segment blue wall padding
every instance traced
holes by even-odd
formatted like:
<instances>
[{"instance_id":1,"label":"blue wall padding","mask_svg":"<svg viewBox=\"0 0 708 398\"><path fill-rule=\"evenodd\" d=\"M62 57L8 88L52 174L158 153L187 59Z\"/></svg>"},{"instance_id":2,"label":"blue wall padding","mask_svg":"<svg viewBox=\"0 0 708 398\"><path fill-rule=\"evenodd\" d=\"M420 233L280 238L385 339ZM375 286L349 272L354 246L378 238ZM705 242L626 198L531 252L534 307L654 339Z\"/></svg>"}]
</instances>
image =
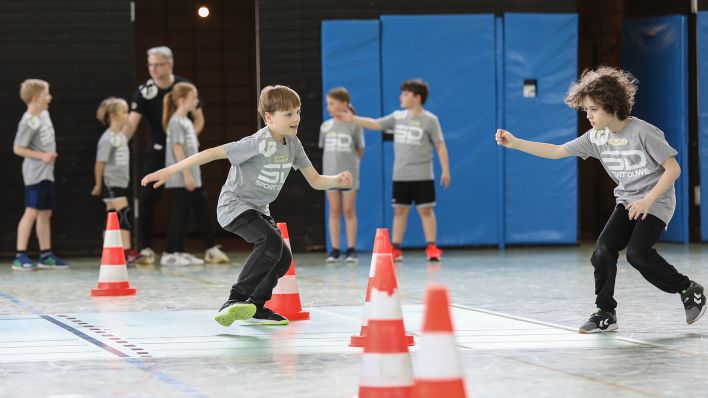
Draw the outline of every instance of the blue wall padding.
<instances>
[{"instance_id":1,"label":"blue wall padding","mask_svg":"<svg viewBox=\"0 0 708 398\"><path fill-rule=\"evenodd\" d=\"M378 20L343 20L341 21L323 21L321 35L322 54L323 120L330 118L326 111L325 96L330 89L339 86L345 86L352 96L352 103L359 114L378 118L381 112L380 64L380 24ZM360 170L361 182L357 198L358 231L356 249L361 250L370 250L373 246L376 228L384 226L384 205L389 206L383 195L382 142L381 133L366 131L365 136L366 146ZM325 226L327 234L327 250L332 246L329 238L328 217L329 208L327 204L325 211ZM346 228L342 217L341 222L341 248L346 248Z\"/></svg>"},{"instance_id":2,"label":"blue wall padding","mask_svg":"<svg viewBox=\"0 0 708 398\"><path fill-rule=\"evenodd\" d=\"M504 127L520 138L557 144L562 144L577 137L577 112L563 104L569 84L577 78L577 35L578 17L574 14L520 14L510 13L504 15L504 35L505 45L504 68ZM577 160L573 158L557 160L548 160L532 156L518 151L508 150L505 154L505 241L510 244L531 243L573 243L577 241ZM524 80L537 80L537 97L531 98L522 96Z\"/></svg>"},{"instance_id":3,"label":"blue wall padding","mask_svg":"<svg viewBox=\"0 0 708 398\"><path fill-rule=\"evenodd\" d=\"M495 62L495 20L492 14L467 15L381 16L383 115L399 109L400 83L410 78L423 78L430 86L430 96L424 108L439 116L450 158L452 183L447 191L439 186L440 168L436 153L434 158L437 202L435 209L438 223L438 243L442 246L485 244L498 244L497 198L497 153L492 135L496 125ZM384 149L385 222L390 228L393 214L389 204L391 200L392 142L385 142ZM416 209L412 209L403 243L403 247L422 247L426 242Z\"/></svg>"},{"instance_id":4,"label":"blue wall padding","mask_svg":"<svg viewBox=\"0 0 708 398\"><path fill-rule=\"evenodd\" d=\"M498 207L497 205L498 239L498 247L503 250L506 246L505 237L505 225L504 221L506 205L504 199L505 185L504 170L506 148L497 145L497 174L496 178ZM504 18L498 15L495 19L495 27L496 71L504 71ZM501 127L505 125L504 118L504 73L496 73L496 107L496 126Z\"/></svg>"},{"instance_id":5,"label":"blue wall padding","mask_svg":"<svg viewBox=\"0 0 708 398\"><path fill-rule=\"evenodd\" d=\"M707 206L701 206L701 241L708 241L708 11L698 12L697 19L697 43L698 73L698 98L699 102L698 117L699 133L698 142L699 146L700 192L701 203L707 204Z\"/></svg>"},{"instance_id":6,"label":"blue wall padding","mask_svg":"<svg viewBox=\"0 0 708 398\"><path fill-rule=\"evenodd\" d=\"M658 17L626 19L623 23L622 65L640 81L632 114L660 128L664 133L669 144L678 151L677 159L682 169L682 174L675 183L676 195L676 210L667 230L662 236L662 240L687 243L689 238L688 205L688 95L687 21L686 16L674 15Z\"/></svg>"}]
</instances>

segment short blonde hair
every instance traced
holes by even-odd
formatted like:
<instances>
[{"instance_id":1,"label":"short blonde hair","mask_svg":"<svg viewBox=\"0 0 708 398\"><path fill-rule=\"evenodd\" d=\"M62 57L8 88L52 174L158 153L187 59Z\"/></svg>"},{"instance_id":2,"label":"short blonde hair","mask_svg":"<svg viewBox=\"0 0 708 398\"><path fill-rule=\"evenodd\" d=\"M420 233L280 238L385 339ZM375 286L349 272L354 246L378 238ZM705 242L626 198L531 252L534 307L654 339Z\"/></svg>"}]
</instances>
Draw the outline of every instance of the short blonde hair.
<instances>
[{"instance_id":1,"label":"short blonde hair","mask_svg":"<svg viewBox=\"0 0 708 398\"><path fill-rule=\"evenodd\" d=\"M300 107L301 103L299 95L293 90L286 86L276 85L274 86L268 86L262 89L259 99L258 111L263 119L266 112L271 113L271 114L277 111L286 111L295 108Z\"/></svg>"},{"instance_id":2,"label":"short blonde hair","mask_svg":"<svg viewBox=\"0 0 708 398\"><path fill-rule=\"evenodd\" d=\"M33 98L39 96L43 91L48 89L50 85L46 81L39 79L27 79L21 83L20 92L20 97L24 103L29 105Z\"/></svg>"},{"instance_id":3,"label":"short blonde hair","mask_svg":"<svg viewBox=\"0 0 708 398\"><path fill-rule=\"evenodd\" d=\"M147 54L148 56L152 55L161 57L170 63L174 63L174 56L172 51L169 47L165 46L159 46L157 47L153 47L147 50Z\"/></svg>"},{"instance_id":4,"label":"short blonde hair","mask_svg":"<svg viewBox=\"0 0 708 398\"><path fill-rule=\"evenodd\" d=\"M108 97L101 102L97 110L96 115L97 119L104 125L109 125L111 121L110 119L111 115L115 114L118 110L119 105L122 104L128 107L127 102L123 99L115 97Z\"/></svg>"}]
</instances>

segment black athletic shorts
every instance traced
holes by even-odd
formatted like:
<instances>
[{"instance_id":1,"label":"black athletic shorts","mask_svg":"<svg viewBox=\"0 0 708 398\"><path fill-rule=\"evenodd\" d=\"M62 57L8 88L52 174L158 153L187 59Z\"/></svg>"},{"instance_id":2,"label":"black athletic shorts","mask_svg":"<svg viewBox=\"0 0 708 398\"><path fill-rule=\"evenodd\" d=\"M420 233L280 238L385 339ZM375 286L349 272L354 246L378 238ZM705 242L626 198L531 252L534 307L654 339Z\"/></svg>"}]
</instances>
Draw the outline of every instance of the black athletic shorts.
<instances>
[{"instance_id":1,"label":"black athletic shorts","mask_svg":"<svg viewBox=\"0 0 708 398\"><path fill-rule=\"evenodd\" d=\"M409 207L414 201L417 207L431 207L435 205L435 184L434 180L425 180L421 181L393 181L393 196L392 203L393 207Z\"/></svg>"}]
</instances>

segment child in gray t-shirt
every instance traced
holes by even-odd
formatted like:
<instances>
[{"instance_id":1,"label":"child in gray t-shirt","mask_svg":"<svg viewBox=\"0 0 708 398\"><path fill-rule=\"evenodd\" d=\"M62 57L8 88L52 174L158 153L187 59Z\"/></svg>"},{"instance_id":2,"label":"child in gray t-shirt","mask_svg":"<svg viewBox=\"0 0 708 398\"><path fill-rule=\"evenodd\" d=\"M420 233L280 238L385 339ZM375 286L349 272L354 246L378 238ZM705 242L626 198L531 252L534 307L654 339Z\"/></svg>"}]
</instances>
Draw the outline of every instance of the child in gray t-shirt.
<instances>
[{"instance_id":1,"label":"child in gray t-shirt","mask_svg":"<svg viewBox=\"0 0 708 398\"><path fill-rule=\"evenodd\" d=\"M428 86L424 81L415 79L402 82L400 101L403 110L394 112L384 117L377 119L356 116L349 112L342 112L336 115L337 120L344 122L352 122L367 129L378 130L392 130L394 134L393 203L394 211L392 239L394 261L402 261L401 243L404 235L411 206L414 201L421 220L427 244L426 256L429 261L439 261L443 253L436 245L437 222L433 210L435 203L435 187L433 171L433 148L437 152L441 170L440 184L447 189L450 183L450 174L447 150L438 118L433 114L423 108L428 96Z\"/></svg>"},{"instance_id":2,"label":"child in gray t-shirt","mask_svg":"<svg viewBox=\"0 0 708 398\"><path fill-rule=\"evenodd\" d=\"M173 175L166 181L165 186L171 194L172 202L170 221L168 229L166 247L160 261L162 266L168 266L194 264L204 264L203 260L185 251L185 242L190 209L194 209L204 240L206 254L216 248L215 233L207 192L202 186L201 171L197 164L179 173ZM196 88L192 83L181 82L174 85L170 93L166 94L163 100L163 122L166 133L165 164L167 168L197 153L199 148L199 143L193 122L189 119L188 115L196 110L199 103L198 93Z\"/></svg>"},{"instance_id":3,"label":"child in gray t-shirt","mask_svg":"<svg viewBox=\"0 0 708 398\"><path fill-rule=\"evenodd\" d=\"M616 207L598 239L591 260L595 273L596 310L579 329L580 333L591 333L617 330L616 302L613 298L619 251L627 248L627 260L651 284L668 293L679 293L685 309L687 323L692 324L702 316L706 309L702 286L679 272L654 250L654 245L672 217L676 202L674 184L681 171L675 157L678 153L667 142L662 131L647 122L630 116L637 87L637 80L629 73L609 67L601 67L596 70L586 70L578 81L571 86L565 102L571 106L585 111L593 128L581 136L562 145L547 144L518 139L506 130L497 130L496 139L498 144L545 158L556 159L572 156L597 158L617 185L615 191Z\"/></svg>"},{"instance_id":4,"label":"child in gray t-shirt","mask_svg":"<svg viewBox=\"0 0 708 398\"><path fill-rule=\"evenodd\" d=\"M126 100L114 97L109 97L102 101L97 109L96 118L104 125L108 127L99 139L97 146L96 159L94 170L95 184L91 192L92 196L103 196L107 212L115 211L118 216L125 255L127 264L132 264L141 259L139 252L132 248L131 232L132 228L132 214L128 198L128 193L130 170L130 150L128 144L129 138L123 131L128 122L129 109Z\"/></svg>"},{"instance_id":5,"label":"child in gray t-shirt","mask_svg":"<svg viewBox=\"0 0 708 398\"><path fill-rule=\"evenodd\" d=\"M353 179L352 188L344 190L340 189L327 190L327 197L329 204L329 212L328 223L330 239L332 248L326 260L328 262L339 262L340 250L340 232L341 228L340 217L344 215L346 229L347 249L345 255L347 262L354 263L358 261L355 250L357 230L357 222L355 206L357 192L359 188L359 168L365 145L363 128L353 123L343 123L333 118L321 123L319 139L319 147L323 149L323 174L333 175L343 171L350 171ZM344 87L337 87L328 92L326 99L327 110L331 116L348 110L354 112L350 95Z\"/></svg>"},{"instance_id":6,"label":"child in gray t-shirt","mask_svg":"<svg viewBox=\"0 0 708 398\"><path fill-rule=\"evenodd\" d=\"M22 174L25 187L25 210L19 223L17 237L17 253L11 268L16 271L32 271L38 268L55 269L68 269L68 263L54 254L51 248L51 216L55 206L54 163L58 155L56 149L55 133L51 119L47 110L52 97L49 91L49 84L45 81L37 79L27 79L21 84L20 97L27 106L27 110L20 120L13 146L13 153L24 158L22 166ZM36 226L41 256L35 265L28 256L27 249L33 226Z\"/></svg>"},{"instance_id":7,"label":"child in gray t-shirt","mask_svg":"<svg viewBox=\"0 0 708 398\"><path fill-rule=\"evenodd\" d=\"M297 130L300 120L300 99L296 92L286 86L268 86L261 91L258 108L266 126L254 134L238 141L205 150L165 168L144 177L140 183L144 186L154 183L155 188L161 186L173 175L193 167L219 159L228 159L232 166L221 192L217 209L217 220L223 228L254 244L254 249L247 259L237 281L232 287L229 297L215 317L216 322L228 327L236 320L252 320L259 323L275 325L288 324L287 318L263 306L270 298L279 278L288 271L292 257L269 211L269 205L278 195L292 167L299 170L314 189L351 188L352 176L346 171L333 176L320 175L311 164L297 136Z\"/></svg>"}]
</instances>

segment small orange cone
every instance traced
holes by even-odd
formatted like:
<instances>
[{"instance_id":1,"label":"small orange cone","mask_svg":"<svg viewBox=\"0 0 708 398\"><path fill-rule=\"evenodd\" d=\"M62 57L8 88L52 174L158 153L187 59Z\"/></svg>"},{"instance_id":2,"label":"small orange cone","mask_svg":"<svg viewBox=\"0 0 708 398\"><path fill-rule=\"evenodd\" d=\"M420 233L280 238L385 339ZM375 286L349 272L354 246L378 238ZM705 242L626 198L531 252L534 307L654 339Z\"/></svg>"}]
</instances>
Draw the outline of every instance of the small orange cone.
<instances>
[{"instance_id":1,"label":"small orange cone","mask_svg":"<svg viewBox=\"0 0 708 398\"><path fill-rule=\"evenodd\" d=\"M433 284L428 287L426 291L424 319L419 349L415 357L415 398L443 397L448 398L466 398L464 381L461 369L449 308L448 294L445 286Z\"/></svg>"},{"instance_id":2,"label":"small orange cone","mask_svg":"<svg viewBox=\"0 0 708 398\"><path fill-rule=\"evenodd\" d=\"M381 263L389 261L392 265L391 247L387 228L378 228L376 232L373 252L372 256L369 276L366 293L360 335L352 335L350 341L350 346L355 347L363 347L367 336L368 321L368 317L371 310L371 291L377 266ZM414 345L414 339L413 335L407 334L406 339L408 345Z\"/></svg>"},{"instance_id":3,"label":"small orange cone","mask_svg":"<svg viewBox=\"0 0 708 398\"><path fill-rule=\"evenodd\" d=\"M362 358L362 367L358 398L381 398L385 397L404 398L412 398L414 385L412 365L402 317L402 313L392 261L378 264L371 292L371 311L368 321L367 335Z\"/></svg>"},{"instance_id":4,"label":"small orange cone","mask_svg":"<svg viewBox=\"0 0 708 398\"><path fill-rule=\"evenodd\" d=\"M136 289L131 287L128 281L127 269L117 213L115 212L108 212L107 224L105 232L98 284L97 288L91 289L91 296L124 296L136 294Z\"/></svg>"},{"instance_id":5,"label":"small orange cone","mask_svg":"<svg viewBox=\"0 0 708 398\"><path fill-rule=\"evenodd\" d=\"M272 310L279 313L290 320L306 320L310 318L310 313L302 310L300 297L296 278L295 265L293 256L289 269L285 275L279 279L277 284L273 291L271 300L267 301L265 305ZM285 223L278 223L277 225L285 242L289 249L291 248L287 226Z\"/></svg>"}]
</instances>

